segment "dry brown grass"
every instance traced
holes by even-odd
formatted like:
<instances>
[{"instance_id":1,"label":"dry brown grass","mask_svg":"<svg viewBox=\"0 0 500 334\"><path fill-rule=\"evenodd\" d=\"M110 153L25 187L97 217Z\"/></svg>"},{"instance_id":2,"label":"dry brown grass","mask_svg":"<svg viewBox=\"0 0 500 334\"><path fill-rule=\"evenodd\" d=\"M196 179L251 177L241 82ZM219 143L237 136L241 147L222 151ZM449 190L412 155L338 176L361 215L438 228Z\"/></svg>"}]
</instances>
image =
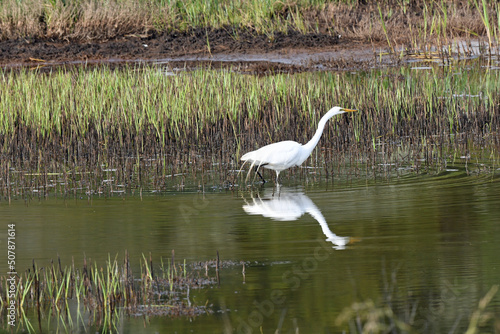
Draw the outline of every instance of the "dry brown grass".
<instances>
[{"instance_id":1,"label":"dry brown grass","mask_svg":"<svg viewBox=\"0 0 500 334\"><path fill-rule=\"evenodd\" d=\"M381 5L384 21L389 39L396 44L403 44L426 39L434 41L438 39L460 37L482 36L486 34L485 26L476 7L467 1L446 1L444 9L441 2L428 1L426 6L422 1L417 1L407 8L397 5ZM377 2L364 5L351 6L344 4L335 4L331 3L320 8L307 11L304 14L311 27L316 19L324 31L333 30L345 37L365 41L377 42L386 41L386 36L379 13ZM491 22L498 22L496 5L491 2L490 7Z\"/></svg>"},{"instance_id":2,"label":"dry brown grass","mask_svg":"<svg viewBox=\"0 0 500 334\"><path fill-rule=\"evenodd\" d=\"M152 18L152 13L148 10L147 6L139 5L133 2L110 2L108 6L103 7L99 2L93 1L88 1L82 5L80 10L79 19L76 23L70 37L80 39L110 39L119 36L124 36L128 34L146 34L153 28L151 24Z\"/></svg>"},{"instance_id":3,"label":"dry brown grass","mask_svg":"<svg viewBox=\"0 0 500 334\"><path fill-rule=\"evenodd\" d=\"M32 13L41 13L43 9L40 3L29 4L22 2L18 2L14 0L5 0L0 7L0 40L19 38L21 36L26 36L34 33L39 34L41 33L40 28L41 25L36 15Z\"/></svg>"},{"instance_id":4,"label":"dry brown grass","mask_svg":"<svg viewBox=\"0 0 500 334\"><path fill-rule=\"evenodd\" d=\"M269 27L279 30L280 26L287 25L284 30L291 28L306 32L319 32L335 34L363 41L377 42L389 40L394 44L409 43L420 43L456 37L465 37L486 34L485 27L478 10L473 3L466 1L416 1L405 7L401 2L385 2L381 5L382 19L379 13L378 2L359 4L332 3L316 6L286 2L272 3L260 13L254 13L255 5L251 0L237 3L238 8L229 10L232 0L228 0L223 5L194 0L188 8L180 3L171 4L154 0L143 1L133 0L84 0L71 2L60 0L5 0L0 3L0 40L23 38L29 37L34 38L66 40L105 40L132 34L143 35L153 31L184 29L198 25L216 27L229 24L240 25L236 28L254 27L256 31L269 31ZM490 4L490 22L498 22L499 5L493 0ZM500 26L494 26L495 31L500 37ZM260 23L266 26L259 30ZM244 10L247 3L248 10Z\"/></svg>"},{"instance_id":5,"label":"dry brown grass","mask_svg":"<svg viewBox=\"0 0 500 334\"><path fill-rule=\"evenodd\" d=\"M109 1L105 3L98 0L88 0L65 5L59 0L53 2L35 1L19 2L15 0L5 0L0 7L0 40L14 39L27 37L47 39L78 40L104 40L132 34L144 34L153 28L151 23L155 12L158 13L159 9L152 8L147 4L130 1Z\"/></svg>"}]
</instances>

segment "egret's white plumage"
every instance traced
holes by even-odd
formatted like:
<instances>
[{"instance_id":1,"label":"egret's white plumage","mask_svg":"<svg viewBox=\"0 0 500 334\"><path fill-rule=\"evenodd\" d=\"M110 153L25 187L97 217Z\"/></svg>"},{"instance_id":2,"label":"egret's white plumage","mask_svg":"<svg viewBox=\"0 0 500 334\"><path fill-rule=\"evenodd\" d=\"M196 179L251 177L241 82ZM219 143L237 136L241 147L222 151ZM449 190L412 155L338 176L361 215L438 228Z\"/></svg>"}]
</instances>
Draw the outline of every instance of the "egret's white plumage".
<instances>
[{"instance_id":1,"label":"egret's white plumage","mask_svg":"<svg viewBox=\"0 0 500 334\"><path fill-rule=\"evenodd\" d=\"M333 116L347 112L353 112L357 110L347 109L339 107L334 107L327 112L321 119L318 124L318 128L312 139L307 144L303 145L294 141L284 141L271 144L245 154L241 158L242 161L251 163L250 171L254 167L258 168L262 167L276 171L276 183L278 183L279 173L288 168L295 166L300 166L309 156L318 143L327 122Z\"/></svg>"}]
</instances>

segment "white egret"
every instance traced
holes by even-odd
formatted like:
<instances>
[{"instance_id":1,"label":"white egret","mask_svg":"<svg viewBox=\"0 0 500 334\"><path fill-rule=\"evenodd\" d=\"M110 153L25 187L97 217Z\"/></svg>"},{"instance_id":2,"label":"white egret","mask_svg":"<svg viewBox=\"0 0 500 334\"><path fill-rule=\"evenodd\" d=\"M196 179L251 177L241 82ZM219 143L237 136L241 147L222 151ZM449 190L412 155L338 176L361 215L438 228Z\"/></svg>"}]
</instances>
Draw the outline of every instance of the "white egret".
<instances>
[{"instance_id":1,"label":"white egret","mask_svg":"<svg viewBox=\"0 0 500 334\"><path fill-rule=\"evenodd\" d=\"M242 168L246 162L251 162L250 170L256 166L256 171L263 181L266 182L258 171L259 167L275 170L276 174L276 183L277 185L280 172L294 166L300 166L309 156L317 144L322 134L327 121L333 116L347 112L353 112L358 111L353 109L347 109L340 107L334 107L327 112L321 119L318 124L318 129L310 141L304 145L293 141L283 141L265 146L245 154L240 158L244 162Z\"/></svg>"}]
</instances>

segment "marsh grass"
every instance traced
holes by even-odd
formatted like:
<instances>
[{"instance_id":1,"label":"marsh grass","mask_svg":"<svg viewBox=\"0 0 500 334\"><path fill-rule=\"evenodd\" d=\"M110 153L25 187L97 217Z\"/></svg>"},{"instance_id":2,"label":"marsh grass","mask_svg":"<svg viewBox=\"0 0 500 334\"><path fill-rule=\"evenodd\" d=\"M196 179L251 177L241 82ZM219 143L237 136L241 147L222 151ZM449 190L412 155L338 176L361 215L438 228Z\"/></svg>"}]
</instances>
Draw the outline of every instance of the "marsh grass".
<instances>
[{"instance_id":1,"label":"marsh grass","mask_svg":"<svg viewBox=\"0 0 500 334\"><path fill-rule=\"evenodd\" d=\"M182 31L194 28L218 28L228 26L254 29L259 33L271 33L275 31L286 31L290 28L304 29L299 8L308 8L312 4L307 0L303 0L299 2L263 1L252 0L246 1L190 1L164 0L116 1L86 0L69 1L57 0L31 0L27 2L20 2L13 0L6 0L0 6L0 40L27 37L38 38L77 39L83 40L96 39L107 39L130 34L146 35L154 31L160 32L173 30Z\"/></svg>"},{"instance_id":2,"label":"marsh grass","mask_svg":"<svg viewBox=\"0 0 500 334\"><path fill-rule=\"evenodd\" d=\"M66 41L75 40L83 41L112 39L118 37L137 36L146 37L150 34L195 29L227 29L234 32L234 37L238 39L238 31L246 30L266 35L273 41L275 32L299 31L303 33L314 33L341 34L344 38L375 42L387 41L395 49L399 46L421 49L428 44L443 43L456 37L466 38L487 35L489 41L498 40L500 27L490 23L499 21L499 4L495 1L482 0L480 5L477 0L461 1L444 0L363 2L355 1L334 1L326 3L313 0L287 1L259 0L238 1L230 0L225 1L131 0L73 0L29 0L25 1L5 0L0 3L0 40L15 39L54 39ZM381 11L381 17L374 16L378 6Z\"/></svg>"},{"instance_id":3,"label":"marsh grass","mask_svg":"<svg viewBox=\"0 0 500 334\"><path fill-rule=\"evenodd\" d=\"M440 58L450 57L452 53L451 49L456 42L478 40L485 44L490 54L497 54L500 28L490 23L498 21L499 6L498 2L484 0L479 3L475 1L425 1L408 3L404 1L398 2L398 6L385 7L378 4L379 20L370 22L370 27L368 35L370 39L375 42L385 40L391 52L396 56L398 52L424 54L428 59L438 54Z\"/></svg>"},{"instance_id":4,"label":"marsh grass","mask_svg":"<svg viewBox=\"0 0 500 334\"><path fill-rule=\"evenodd\" d=\"M349 328L348 333L385 333L389 332L398 333L421 333L426 332L435 325L429 322L430 316L427 320L419 319L417 315L423 307L416 302L406 301L402 303L398 300L389 300L380 303L376 303L371 300L367 300L360 302L356 302L345 308L337 318L335 323L339 326L343 325ZM492 300L498 290L498 285L494 285L490 289L479 301L477 308L472 311L470 317L468 325L464 333L469 334L480 333L485 327L489 326L493 327L494 311L491 310ZM451 329L446 329L448 333L461 333L457 329L459 322L466 322L459 316L455 321L455 325ZM403 304L404 311L397 309L396 305L402 308L399 304Z\"/></svg>"},{"instance_id":5,"label":"marsh grass","mask_svg":"<svg viewBox=\"0 0 500 334\"><path fill-rule=\"evenodd\" d=\"M127 253L121 265L116 258L109 257L104 267L84 258L82 269L75 268L74 261L71 266L63 267L59 258L57 264L52 263L45 267L39 267L33 260L33 267L16 278L15 311L19 326L31 332L45 329L46 323L50 325L51 319L66 332L76 328L92 328L106 332L117 332L116 325L121 316L187 316L191 317L212 312L206 305L193 305L189 299L189 289L194 290L214 285L217 281L214 277L207 276L205 272L195 269L187 272L185 263L169 262L168 273L155 274L153 260L150 253L148 260L144 255L140 265L140 276L134 275ZM9 302L7 277L3 276L0 279L0 314L6 311Z\"/></svg>"},{"instance_id":6,"label":"marsh grass","mask_svg":"<svg viewBox=\"0 0 500 334\"><path fill-rule=\"evenodd\" d=\"M436 287L427 289L424 298L416 293L414 289L402 286L399 267L390 271L386 269L384 264L380 278L381 282L380 295L378 300L367 299L360 301L355 301L340 312L335 320L336 324L345 333L426 333L430 332L463 333L470 334L494 330L497 325L495 315L498 286L495 284L479 289L463 283L445 281Z\"/></svg>"},{"instance_id":7,"label":"marsh grass","mask_svg":"<svg viewBox=\"0 0 500 334\"><path fill-rule=\"evenodd\" d=\"M3 88L0 93L0 143L2 159L0 165L0 188L5 199L15 195L56 193L64 196L71 192L84 192L90 195L146 189L163 189L168 181L177 178L183 183L187 175L204 177L212 171L217 171L215 178L208 181L219 184L233 184L237 181L231 171L239 168L239 157L245 152L275 141L291 139L304 143L314 134L318 120L327 110L336 105L359 109L358 114L342 115L329 122L318 149L313 155L310 164L324 167L318 174L327 177L348 161L366 166L391 163L415 166L417 160L424 158L427 166L445 161L450 154L468 155L478 147L488 148L494 161L499 143L499 72L482 70L482 62L420 70L409 67L381 69L352 73L319 72L294 74L280 74L262 77L245 75L230 71L197 70L168 77L157 67L129 67L119 70L105 68L58 70L44 75L35 71L1 72L0 78Z\"/></svg>"}]
</instances>

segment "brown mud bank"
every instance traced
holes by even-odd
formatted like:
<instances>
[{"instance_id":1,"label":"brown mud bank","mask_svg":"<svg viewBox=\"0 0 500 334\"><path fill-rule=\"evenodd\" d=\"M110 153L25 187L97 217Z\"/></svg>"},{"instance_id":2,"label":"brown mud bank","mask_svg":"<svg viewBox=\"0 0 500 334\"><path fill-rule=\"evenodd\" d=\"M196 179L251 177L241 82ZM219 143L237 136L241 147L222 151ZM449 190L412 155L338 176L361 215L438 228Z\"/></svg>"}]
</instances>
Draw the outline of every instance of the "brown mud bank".
<instances>
[{"instance_id":1,"label":"brown mud bank","mask_svg":"<svg viewBox=\"0 0 500 334\"><path fill-rule=\"evenodd\" d=\"M0 67L8 67L108 63L170 61L218 61L226 63L259 63L261 67L278 63L293 72L298 64L302 70L308 70L311 65L333 69L359 67L376 58L373 54L386 50L399 55L436 47L445 47L455 39L469 40L473 37L491 45L498 42L497 26L488 22L498 22L499 6L494 2L483 2L483 9L469 1L420 1L402 2L398 1L337 3L310 6L280 2L249 20L244 12L262 8L242 7L231 13L232 21L222 21L219 14L204 11L196 12L204 20L192 21L179 9L167 7L142 7L133 2L120 4L96 2L94 7L59 4L46 4L36 0L28 7L21 7L16 3L6 4L0 13Z\"/></svg>"},{"instance_id":2,"label":"brown mud bank","mask_svg":"<svg viewBox=\"0 0 500 334\"><path fill-rule=\"evenodd\" d=\"M497 31L484 25L479 9L466 2L453 2L428 5L417 1L407 6L387 3L380 6L373 3L351 6L330 4L321 8L299 8L305 27L290 27L284 31L263 31L251 26L190 27L184 30L173 27L162 31L139 23L118 29L105 22L98 26L96 22L88 22L79 34L55 27L51 29L38 21L24 28L32 32L24 36L0 17L0 30L4 25L6 29L0 36L0 67L7 68L38 66L105 64L112 66L127 63L182 62L181 66L189 68L208 62L212 66L237 65L255 73L279 72L284 71L291 72L315 69L348 69L372 66L374 62L392 63L400 59L403 54L411 54L432 49L442 57L451 56L446 48L455 40L469 41L473 38L491 46L491 40L486 40ZM489 9L492 22L496 22L496 6ZM384 52L389 52L396 57L380 57ZM286 12L275 14L279 17L286 16Z\"/></svg>"},{"instance_id":3,"label":"brown mud bank","mask_svg":"<svg viewBox=\"0 0 500 334\"><path fill-rule=\"evenodd\" d=\"M402 45L393 50L383 41L374 42L320 33L303 34L292 29L286 33L276 33L272 41L268 36L252 32L239 32L237 40L228 29L207 30L203 29L193 29L185 32L155 33L147 36L129 35L110 40L89 42L40 39L21 39L0 41L0 67L7 70L31 67L36 67L43 70L61 66L93 66L104 65L112 68L130 64L167 66L172 69L219 68L235 68L238 72L261 75L321 70L364 70L382 65L395 65L407 62L437 62L448 63L453 60L487 56L487 42L482 39L459 38L447 41L448 45L440 44L430 44L431 51L427 50L406 48Z\"/></svg>"},{"instance_id":4,"label":"brown mud bank","mask_svg":"<svg viewBox=\"0 0 500 334\"><path fill-rule=\"evenodd\" d=\"M121 64L129 62L180 61L187 63L190 68L194 63L211 62L241 63L240 62L260 63L259 68L268 68L264 63L269 63L269 67L276 67L278 63L290 71L301 62L309 63L312 56L319 55L325 52L338 52L342 54L347 53L347 49L355 49L359 47L359 43L347 41L339 37L320 33L303 34L297 31L291 30L286 33L276 33L272 41L268 36L248 31L238 32L238 38L233 37L234 32L224 29L207 30L199 28L184 32L156 33L145 36L131 35L100 42L69 42L61 40L35 39L23 39L9 40L0 42L0 65L7 68L30 66L95 64L103 63L111 64ZM371 53L364 51L364 57Z\"/></svg>"}]
</instances>

